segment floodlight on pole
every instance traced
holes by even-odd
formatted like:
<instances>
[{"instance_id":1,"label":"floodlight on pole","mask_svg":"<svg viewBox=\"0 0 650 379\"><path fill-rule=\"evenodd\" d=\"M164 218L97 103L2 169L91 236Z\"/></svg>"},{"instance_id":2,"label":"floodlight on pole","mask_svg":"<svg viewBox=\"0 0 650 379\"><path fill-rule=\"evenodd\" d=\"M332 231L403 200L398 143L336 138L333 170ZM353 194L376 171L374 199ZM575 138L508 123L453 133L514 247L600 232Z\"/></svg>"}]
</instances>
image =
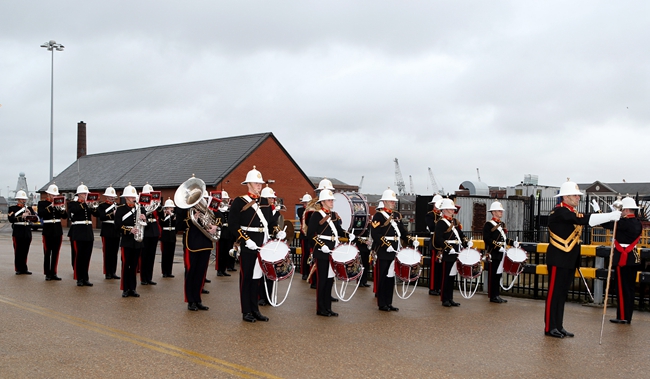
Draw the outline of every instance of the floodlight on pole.
<instances>
[{"instance_id":1,"label":"floodlight on pole","mask_svg":"<svg viewBox=\"0 0 650 379\"><path fill-rule=\"evenodd\" d=\"M64 47L63 45L57 43L53 40L44 43L40 46L47 49L47 50L52 52L51 61L51 100L50 135L50 183L53 179L53 84L54 70L53 72L54 64L54 51L63 51Z\"/></svg>"}]
</instances>

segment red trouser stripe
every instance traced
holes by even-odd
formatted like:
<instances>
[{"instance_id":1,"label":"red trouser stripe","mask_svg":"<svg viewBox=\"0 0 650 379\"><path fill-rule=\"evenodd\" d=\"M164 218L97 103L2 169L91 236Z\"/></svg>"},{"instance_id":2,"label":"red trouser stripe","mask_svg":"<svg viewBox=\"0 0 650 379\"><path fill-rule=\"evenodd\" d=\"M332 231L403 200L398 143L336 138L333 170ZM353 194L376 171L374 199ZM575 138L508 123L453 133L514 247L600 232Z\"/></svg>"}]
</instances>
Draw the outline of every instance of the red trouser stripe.
<instances>
[{"instance_id":1,"label":"red trouser stripe","mask_svg":"<svg viewBox=\"0 0 650 379\"><path fill-rule=\"evenodd\" d=\"M548 294L547 299L545 314L545 331L547 332L549 331L550 313L551 305L553 298L554 286L556 278L556 268L554 265L551 269L551 276L549 290Z\"/></svg>"},{"instance_id":2,"label":"red trouser stripe","mask_svg":"<svg viewBox=\"0 0 650 379\"><path fill-rule=\"evenodd\" d=\"M620 267L621 266L617 266L616 269L617 276L618 292L618 306L620 314L620 319L622 320L626 320L625 309L624 294L623 296L622 281Z\"/></svg>"}]
</instances>

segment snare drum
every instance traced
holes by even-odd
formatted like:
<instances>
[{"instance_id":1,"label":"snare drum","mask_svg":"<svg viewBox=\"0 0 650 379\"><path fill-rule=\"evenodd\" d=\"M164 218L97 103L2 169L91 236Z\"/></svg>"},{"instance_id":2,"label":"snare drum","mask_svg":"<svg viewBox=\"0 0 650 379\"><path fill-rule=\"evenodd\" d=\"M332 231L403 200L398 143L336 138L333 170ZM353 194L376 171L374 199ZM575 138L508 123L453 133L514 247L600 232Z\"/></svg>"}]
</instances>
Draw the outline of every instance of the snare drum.
<instances>
[{"instance_id":1,"label":"snare drum","mask_svg":"<svg viewBox=\"0 0 650 379\"><path fill-rule=\"evenodd\" d=\"M507 250L504 257L503 266L503 272L512 275L517 276L523 271L527 255L523 249L514 247Z\"/></svg>"},{"instance_id":2,"label":"snare drum","mask_svg":"<svg viewBox=\"0 0 650 379\"><path fill-rule=\"evenodd\" d=\"M481 254L476 250L471 248L467 248L460 251L457 258L457 269L458 273L462 278L471 279L478 277L482 273L481 261Z\"/></svg>"},{"instance_id":3,"label":"snare drum","mask_svg":"<svg viewBox=\"0 0 650 379\"><path fill-rule=\"evenodd\" d=\"M395 264L395 274L402 282L412 282L418 280L421 270L421 264L420 264L422 255L415 249L411 248L404 248L396 253Z\"/></svg>"},{"instance_id":4,"label":"snare drum","mask_svg":"<svg viewBox=\"0 0 650 379\"><path fill-rule=\"evenodd\" d=\"M335 198L333 210L338 214L342 221L341 226L344 230L352 232L357 235L361 235L367 228L370 221L369 209L368 204L365 198L362 194L354 192L348 192L346 193L334 193L334 198Z\"/></svg>"},{"instance_id":5,"label":"snare drum","mask_svg":"<svg viewBox=\"0 0 650 379\"><path fill-rule=\"evenodd\" d=\"M291 260L289 246L283 241L271 240L261 247L258 253L258 259L263 272L266 278L275 281L279 281L290 278L294 271L294 266Z\"/></svg>"},{"instance_id":6,"label":"snare drum","mask_svg":"<svg viewBox=\"0 0 650 379\"><path fill-rule=\"evenodd\" d=\"M337 279L343 281L350 281L358 279L361 275L363 270L363 267L358 249L353 244L341 244L331 252L330 259L330 263Z\"/></svg>"}]
</instances>

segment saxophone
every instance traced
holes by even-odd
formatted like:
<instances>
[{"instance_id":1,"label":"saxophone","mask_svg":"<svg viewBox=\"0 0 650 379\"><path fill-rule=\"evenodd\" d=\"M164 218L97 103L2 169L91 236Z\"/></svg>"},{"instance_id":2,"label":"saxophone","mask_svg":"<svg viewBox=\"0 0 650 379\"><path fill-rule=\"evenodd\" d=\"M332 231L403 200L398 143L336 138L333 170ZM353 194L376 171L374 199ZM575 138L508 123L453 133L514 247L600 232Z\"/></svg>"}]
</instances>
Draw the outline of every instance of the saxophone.
<instances>
[{"instance_id":1,"label":"saxophone","mask_svg":"<svg viewBox=\"0 0 650 379\"><path fill-rule=\"evenodd\" d=\"M133 227L136 231L136 233L134 233L134 238L136 242L142 242L144 237L144 229L147 223L140 220L141 212L141 205L136 202L135 207L136 208L135 213L135 223Z\"/></svg>"}]
</instances>

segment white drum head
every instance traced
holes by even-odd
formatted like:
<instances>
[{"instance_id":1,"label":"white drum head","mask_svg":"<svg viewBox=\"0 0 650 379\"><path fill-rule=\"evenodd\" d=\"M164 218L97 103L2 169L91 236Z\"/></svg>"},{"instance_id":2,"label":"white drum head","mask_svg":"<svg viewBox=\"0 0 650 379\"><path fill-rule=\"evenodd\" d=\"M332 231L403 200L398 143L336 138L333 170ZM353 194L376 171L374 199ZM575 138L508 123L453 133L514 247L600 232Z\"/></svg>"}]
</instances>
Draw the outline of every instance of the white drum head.
<instances>
[{"instance_id":1,"label":"white drum head","mask_svg":"<svg viewBox=\"0 0 650 379\"><path fill-rule=\"evenodd\" d=\"M408 248L404 248L396 253L396 258L402 263L406 265L413 265L419 263L421 260L421 255L416 249Z\"/></svg>"},{"instance_id":2,"label":"white drum head","mask_svg":"<svg viewBox=\"0 0 650 379\"><path fill-rule=\"evenodd\" d=\"M338 215L341 219L341 225L342 229L347 230L351 227L352 221L352 217L353 213L352 204L349 198L346 194L342 193L334 193L334 197L335 199L333 209Z\"/></svg>"},{"instance_id":3,"label":"white drum head","mask_svg":"<svg viewBox=\"0 0 650 379\"><path fill-rule=\"evenodd\" d=\"M359 252L355 245L347 244L342 244L335 248L331 253L332 260L336 262L344 263L355 259Z\"/></svg>"},{"instance_id":4,"label":"white drum head","mask_svg":"<svg viewBox=\"0 0 650 379\"><path fill-rule=\"evenodd\" d=\"M260 248L259 253L261 259L267 262L276 262L286 257L290 250L288 245L283 241L277 241L273 240L268 242Z\"/></svg>"},{"instance_id":5,"label":"white drum head","mask_svg":"<svg viewBox=\"0 0 650 379\"><path fill-rule=\"evenodd\" d=\"M526 261L527 257L526 253L523 249L519 248L513 248L515 247L508 249L506 252L507 257L513 262L519 263L522 262Z\"/></svg>"},{"instance_id":6,"label":"white drum head","mask_svg":"<svg viewBox=\"0 0 650 379\"><path fill-rule=\"evenodd\" d=\"M467 248L468 249L461 250L457 258L462 264L471 266L479 262L481 258L481 254L476 250L475 249Z\"/></svg>"}]
</instances>

